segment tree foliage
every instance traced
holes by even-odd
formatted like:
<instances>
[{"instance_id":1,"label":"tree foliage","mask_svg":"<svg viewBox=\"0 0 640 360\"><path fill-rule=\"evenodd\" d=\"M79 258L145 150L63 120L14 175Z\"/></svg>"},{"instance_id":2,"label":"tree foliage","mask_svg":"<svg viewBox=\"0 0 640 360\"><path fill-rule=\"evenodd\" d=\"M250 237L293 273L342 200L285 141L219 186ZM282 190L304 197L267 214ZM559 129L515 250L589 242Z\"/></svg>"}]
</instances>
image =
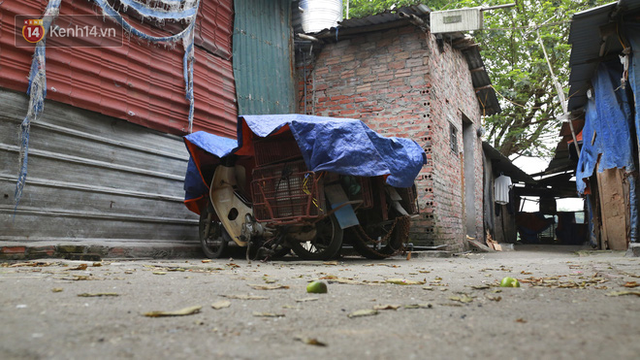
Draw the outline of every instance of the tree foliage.
<instances>
[{"instance_id":1,"label":"tree foliage","mask_svg":"<svg viewBox=\"0 0 640 360\"><path fill-rule=\"evenodd\" d=\"M421 0L343 0L345 18L347 13L347 5L349 10L349 18L359 18L384 12L385 10L389 10L400 7L421 3Z\"/></svg>"},{"instance_id":2,"label":"tree foliage","mask_svg":"<svg viewBox=\"0 0 640 360\"><path fill-rule=\"evenodd\" d=\"M424 0L425 4L435 11L482 6L486 7L515 2L516 7L484 11L484 29L471 34L480 45L482 57L501 104L502 112L485 118L488 141L504 155L549 156L555 146L561 121L557 120L563 113L544 53L539 42L540 37L547 52L551 66L565 92L565 98L569 98L568 89L570 44L568 44L569 22L574 13L611 2L607 0L497 0L489 2L478 0L444 0L430 1ZM394 6L399 7L414 4L421 1L365 0L350 0L350 17L364 16L381 12Z\"/></svg>"}]
</instances>

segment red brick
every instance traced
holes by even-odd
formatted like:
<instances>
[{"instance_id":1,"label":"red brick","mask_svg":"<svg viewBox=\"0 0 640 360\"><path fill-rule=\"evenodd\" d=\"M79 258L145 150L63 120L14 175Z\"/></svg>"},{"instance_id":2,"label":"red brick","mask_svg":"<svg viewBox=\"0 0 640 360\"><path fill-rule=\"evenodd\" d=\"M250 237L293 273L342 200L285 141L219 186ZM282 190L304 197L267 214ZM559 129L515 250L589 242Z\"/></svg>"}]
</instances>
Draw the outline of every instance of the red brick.
<instances>
[{"instance_id":1,"label":"red brick","mask_svg":"<svg viewBox=\"0 0 640 360\"><path fill-rule=\"evenodd\" d=\"M395 62L391 62L388 64L388 68L391 70L403 69L405 66L405 61L393 61Z\"/></svg>"},{"instance_id":2,"label":"red brick","mask_svg":"<svg viewBox=\"0 0 640 360\"><path fill-rule=\"evenodd\" d=\"M25 246L6 246L1 248L0 253L5 254L23 254L27 251Z\"/></svg>"}]
</instances>

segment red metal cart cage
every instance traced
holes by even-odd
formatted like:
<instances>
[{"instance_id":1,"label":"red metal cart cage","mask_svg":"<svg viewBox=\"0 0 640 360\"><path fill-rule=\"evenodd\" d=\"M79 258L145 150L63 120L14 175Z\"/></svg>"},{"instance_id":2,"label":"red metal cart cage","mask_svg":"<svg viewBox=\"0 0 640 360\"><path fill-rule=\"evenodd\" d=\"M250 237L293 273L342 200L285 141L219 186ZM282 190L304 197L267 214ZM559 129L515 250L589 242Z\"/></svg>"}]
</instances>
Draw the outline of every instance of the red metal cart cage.
<instances>
[{"instance_id":1,"label":"red metal cart cage","mask_svg":"<svg viewBox=\"0 0 640 360\"><path fill-rule=\"evenodd\" d=\"M323 187L319 184L322 175L307 170L304 160L297 161L258 168L253 169L253 180L251 185L254 215L257 220L266 221L272 221L282 223L295 222L305 219L315 218L323 214L324 200Z\"/></svg>"}]
</instances>

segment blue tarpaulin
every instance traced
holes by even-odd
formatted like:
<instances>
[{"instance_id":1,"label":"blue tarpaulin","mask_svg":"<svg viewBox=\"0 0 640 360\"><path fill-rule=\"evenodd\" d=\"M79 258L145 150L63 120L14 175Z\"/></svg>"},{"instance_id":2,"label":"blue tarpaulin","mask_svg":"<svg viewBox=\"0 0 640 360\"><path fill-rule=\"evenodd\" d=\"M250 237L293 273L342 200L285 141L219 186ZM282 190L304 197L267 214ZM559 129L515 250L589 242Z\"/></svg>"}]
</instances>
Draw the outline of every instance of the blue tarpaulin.
<instances>
[{"instance_id":1,"label":"blue tarpaulin","mask_svg":"<svg viewBox=\"0 0 640 360\"><path fill-rule=\"evenodd\" d=\"M640 96L637 91L640 91L640 24L636 23L627 23L625 26L627 38L631 44L632 51L631 56L631 60L629 68L629 81L634 95L635 111L635 121L636 131L640 132ZM640 141L640 133L637 139Z\"/></svg>"},{"instance_id":2,"label":"blue tarpaulin","mask_svg":"<svg viewBox=\"0 0 640 360\"><path fill-rule=\"evenodd\" d=\"M592 81L594 90L594 95L589 101L586 108L585 123L583 130L583 143L577 167L576 176L577 189L580 194L584 194L588 179L593 175L600 154L600 161L598 167L598 172L614 168L624 168L628 171L635 170L632 136L633 122L631 109L626 90L620 86L622 68L617 60L616 62L603 63L598 66L597 72Z\"/></svg>"},{"instance_id":3,"label":"blue tarpaulin","mask_svg":"<svg viewBox=\"0 0 640 360\"><path fill-rule=\"evenodd\" d=\"M640 58L640 24L636 23L627 23L625 27L627 39L630 41L632 50L631 56L631 60L629 68L629 81L633 93L635 106L635 124L638 141L640 142ZM630 199L631 209L630 207L631 227L630 236L632 242L638 242L640 236L638 226L638 196L637 191L640 190L637 185L631 180ZM640 143L637 146L640 150Z\"/></svg>"},{"instance_id":4,"label":"blue tarpaulin","mask_svg":"<svg viewBox=\"0 0 640 360\"><path fill-rule=\"evenodd\" d=\"M360 120L312 116L296 114L284 115L256 115L239 117L237 140L225 138L200 131L183 137L191 156L185 180L185 203L191 200L200 198L209 191L201 171L201 165L215 163L222 157L234 154L251 155L251 138L255 136L264 137L278 133L286 127L291 131L300 149L307 168L313 171L329 171L344 175L361 176L365 177L386 176L386 181L389 185L400 188L411 187L422 167L426 162L426 155L421 147L414 141L409 139L380 136Z\"/></svg>"}]
</instances>

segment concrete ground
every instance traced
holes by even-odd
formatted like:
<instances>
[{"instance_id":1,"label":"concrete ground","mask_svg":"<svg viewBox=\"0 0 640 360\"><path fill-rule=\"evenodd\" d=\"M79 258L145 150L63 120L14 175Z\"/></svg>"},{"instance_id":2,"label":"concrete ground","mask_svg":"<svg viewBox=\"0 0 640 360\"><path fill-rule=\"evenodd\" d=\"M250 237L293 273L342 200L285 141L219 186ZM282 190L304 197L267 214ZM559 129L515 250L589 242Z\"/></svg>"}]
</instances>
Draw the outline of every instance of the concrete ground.
<instances>
[{"instance_id":1,"label":"concrete ground","mask_svg":"<svg viewBox=\"0 0 640 360\"><path fill-rule=\"evenodd\" d=\"M348 359L426 359L492 358L505 359L637 359L640 355L640 278L640 257L626 257L620 252L596 252L564 247L518 246L517 251L460 255L449 258L432 258L419 253L378 262L350 256L335 262L308 262L292 258L264 263L235 259L204 261L198 258L183 260L105 260L98 262L49 259L43 260L17 260L0 263L0 356L4 359L76 359L85 358L188 359L199 358L232 359L307 359L325 358ZM201 306L190 315L159 317L144 316L153 311L174 311ZM318 279L328 284L327 294L310 294L305 291L309 281ZM521 288L499 288L498 283L507 275L521 280Z\"/></svg>"}]
</instances>

